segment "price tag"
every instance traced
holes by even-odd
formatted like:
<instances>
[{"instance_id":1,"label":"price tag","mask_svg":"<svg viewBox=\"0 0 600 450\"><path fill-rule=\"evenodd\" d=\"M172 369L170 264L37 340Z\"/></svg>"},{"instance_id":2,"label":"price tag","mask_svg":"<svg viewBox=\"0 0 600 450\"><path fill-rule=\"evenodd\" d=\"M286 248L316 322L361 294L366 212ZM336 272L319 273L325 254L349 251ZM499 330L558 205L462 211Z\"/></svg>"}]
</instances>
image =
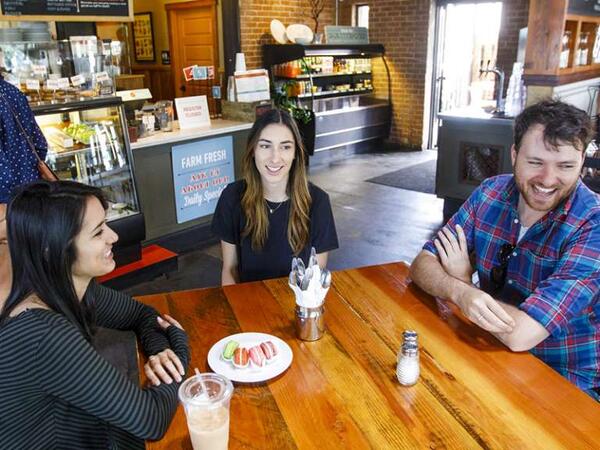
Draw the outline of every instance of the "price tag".
<instances>
[{"instance_id":1,"label":"price tag","mask_svg":"<svg viewBox=\"0 0 600 450\"><path fill-rule=\"evenodd\" d=\"M99 72L95 74L97 83L98 82L103 82L111 80L107 72L103 71L105 72Z\"/></svg>"},{"instance_id":2,"label":"price tag","mask_svg":"<svg viewBox=\"0 0 600 450\"><path fill-rule=\"evenodd\" d=\"M57 81L60 90L61 89L67 89L70 87L69 78L65 77L66 78L59 78Z\"/></svg>"},{"instance_id":3,"label":"price tag","mask_svg":"<svg viewBox=\"0 0 600 450\"><path fill-rule=\"evenodd\" d=\"M35 79L27 79L26 82L26 88L29 90L39 90L40 88L40 84L39 80Z\"/></svg>"},{"instance_id":4,"label":"price tag","mask_svg":"<svg viewBox=\"0 0 600 450\"><path fill-rule=\"evenodd\" d=\"M58 79L48 79L47 82L47 89L52 90L56 90L60 88Z\"/></svg>"},{"instance_id":5,"label":"price tag","mask_svg":"<svg viewBox=\"0 0 600 450\"><path fill-rule=\"evenodd\" d=\"M113 56L117 56L121 55L121 42L117 41L112 41L111 44L111 52Z\"/></svg>"},{"instance_id":6,"label":"price tag","mask_svg":"<svg viewBox=\"0 0 600 450\"><path fill-rule=\"evenodd\" d=\"M32 65L32 70L34 74L35 75L39 75L44 76L47 74L47 70L46 66L40 65Z\"/></svg>"},{"instance_id":7,"label":"price tag","mask_svg":"<svg viewBox=\"0 0 600 450\"><path fill-rule=\"evenodd\" d=\"M74 87L75 86L79 86L85 83L85 77L82 75L76 75L72 77L71 76L70 80Z\"/></svg>"}]
</instances>

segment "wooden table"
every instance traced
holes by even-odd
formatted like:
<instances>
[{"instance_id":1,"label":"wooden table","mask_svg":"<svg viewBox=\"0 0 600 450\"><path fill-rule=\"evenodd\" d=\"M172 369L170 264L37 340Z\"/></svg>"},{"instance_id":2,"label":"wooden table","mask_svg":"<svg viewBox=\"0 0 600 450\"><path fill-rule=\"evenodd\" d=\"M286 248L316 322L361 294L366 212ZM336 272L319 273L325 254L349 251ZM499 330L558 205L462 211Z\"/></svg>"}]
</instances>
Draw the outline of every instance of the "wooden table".
<instances>
[{"instance_id":1,"label":"wooden table","mask_svg":"<svg viewBox=\"0 0 600 450\"><path fill-rule=\"evenodd\" d=\"M294 333L294 298L284 279L142 297L141 301L177 318L189 334L192 352L192 366L208 372L206 359L209 348L218 340L233 333L253 331L277 335L289 344L295 354L291 367L278 378L261 385L236 385L231 407L230 448L280 449L385 448L541 448L600 449L600 405L532 355L511 353L490 335L462 319L454 308L442 307L408 281L408 265L397 263L336 272L326 302L326 334L321 340L310 343L297 340ZM402 333L407 328L419 332L421 379L414 387L403 387L396 381L395 366ZM147 443L147 449L191 449L182 407L162 441Z\"/></svg>"}]
</instances>

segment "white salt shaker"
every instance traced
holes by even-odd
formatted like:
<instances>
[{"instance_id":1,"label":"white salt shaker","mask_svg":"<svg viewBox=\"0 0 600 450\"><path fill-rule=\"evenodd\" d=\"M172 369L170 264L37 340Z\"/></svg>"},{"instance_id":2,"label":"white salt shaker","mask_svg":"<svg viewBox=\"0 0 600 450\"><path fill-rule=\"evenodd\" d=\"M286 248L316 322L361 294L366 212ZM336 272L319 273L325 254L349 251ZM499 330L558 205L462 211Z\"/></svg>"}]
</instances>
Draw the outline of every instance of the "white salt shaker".
<instances>
[{"instance_id":1,"label":"white salt shaker","mask_svg":"<svg viewBox=\"0 0 600 450\"><path fill-rule=\"evenodd\" d=\"M419 359L417 339L417 332L410 330L406 330L403 334L403 342L398 357L396 373L399 383L405 386L410 386L416 383L420 374Z\"/></svg>"}]
</instances>

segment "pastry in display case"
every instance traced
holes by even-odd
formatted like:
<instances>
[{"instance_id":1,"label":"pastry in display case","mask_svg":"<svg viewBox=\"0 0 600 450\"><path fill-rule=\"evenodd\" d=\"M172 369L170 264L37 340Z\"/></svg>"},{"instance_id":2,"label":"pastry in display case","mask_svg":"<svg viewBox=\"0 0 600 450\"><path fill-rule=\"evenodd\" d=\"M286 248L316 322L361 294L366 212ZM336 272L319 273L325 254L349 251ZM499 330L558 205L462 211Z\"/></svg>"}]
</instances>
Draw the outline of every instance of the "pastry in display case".
<instances>
[{"instance_id":1,"label":"pastry in display case","mask_svg":"<svg viewBox=\"0 0 600 450\"><path fill-rule=\"evenodd\" d=\"M105 97L67 103L57 103L45 105L32 105L36 119L48 143L49 150L45 161L55 172L61 180L71 180L98 187L102 189L109 203L107 218L109 225L120 237L114 252L116 262L122 264L139 259L140 243L145 237L144 220L139 208L131 162L133 160L128 140L125 135L127 131L123 103L120 97Z\"/></svg>"},{"instance_id":2,"label":"pastry in display case","mask_svg":"<svg viewBox=\"0 0 600 450\"><path fill-rule=\"evenodd\" d=\"M86 98L114 94L115 77L120 73L121 53L122 47L120 41L102 41L93 36L72 37L68 40L52 40L41 42L19 42L0 40L0 68L6 81L18 87L28 98L31 103L60 101L68 102Z\"/></svg>"}]
</instances>

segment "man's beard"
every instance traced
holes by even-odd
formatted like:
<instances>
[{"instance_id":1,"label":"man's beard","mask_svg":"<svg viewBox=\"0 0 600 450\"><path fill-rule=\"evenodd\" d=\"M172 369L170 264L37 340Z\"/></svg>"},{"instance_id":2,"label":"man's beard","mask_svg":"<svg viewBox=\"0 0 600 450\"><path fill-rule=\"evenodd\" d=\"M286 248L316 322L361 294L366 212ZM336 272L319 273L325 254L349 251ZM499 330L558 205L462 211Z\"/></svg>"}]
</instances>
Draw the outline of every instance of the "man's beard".
<instances>
[{"instance_id":1,"label":"man's beard","mask_svg":"<svg viewBox=\"0 0 600 450\"><path fill-rule=\"evenodd\" d=\"M533 191L535 183L530 181L525 182L520 179L516 170L514 176L516 185L520 193L522 198L531 209L541 212L548 212L553 210L567 198L568 198L575 189L577 185L577 179L571 186L567 186L560 184L556 186L556 190L551 198L552 200L541 205L540 202L535 200L535 195Z\"/></svg>"}]
</instances>

